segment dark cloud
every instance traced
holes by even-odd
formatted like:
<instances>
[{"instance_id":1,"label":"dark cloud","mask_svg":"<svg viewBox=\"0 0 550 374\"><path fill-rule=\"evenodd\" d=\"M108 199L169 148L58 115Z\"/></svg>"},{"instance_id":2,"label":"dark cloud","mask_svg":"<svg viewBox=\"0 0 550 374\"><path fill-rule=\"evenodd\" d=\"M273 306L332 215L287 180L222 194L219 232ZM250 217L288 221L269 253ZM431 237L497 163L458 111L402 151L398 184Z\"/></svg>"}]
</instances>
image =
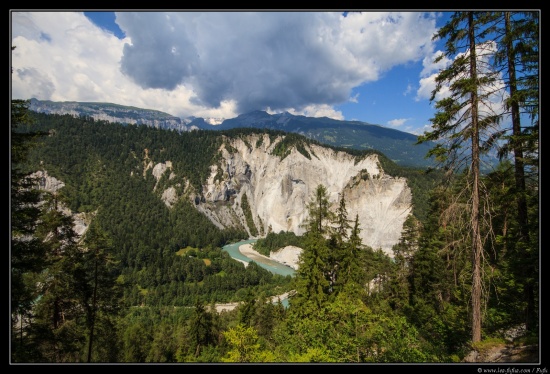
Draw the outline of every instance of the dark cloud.
<instances>
[{"instance_id":1,"label":"dark cloud","mask_svg":"<svg viewBox=\"0 0 550 374\"><path fill-rule=\"evenodd\" d=\"M196 49L186 34L185 26L180 18L162 13L125 13L118 15L117 20L131 39L133 44L125 44L121 64L122 72L133 79L137 83L146 88L160 88L172 90L194 73L194 67L197 63L198 58Z\"/></svg>"},{"instance_id":2,"label":"dark cloud","mask_svg":"<svg viewBox=\"0 0 550 374\"><path fill-rule=\"evenodd\" d=\"M218 107L223 100L235 100L239 112L269 108L273 110L289 108L299 109L312 104L338 104L347 100L353 87L378 78L378 74L397 64L421 58L418 54L433 31L433 22L422 17L351 14L344 18L340 13L320 12L177 12L173 13L117 12L117 23L132 42L125 45L121 65L122 72L144 88L159 88L171 90L182 84L196 92L196 103L209 107ZM416 32L406 32L406 41L394 40L389 51L379 37L388 32L399 36L400 24L410 27L410 22L417 22ZM376 28L376 34L368 32L369 27Z\"/></svg>"}]
</instances>

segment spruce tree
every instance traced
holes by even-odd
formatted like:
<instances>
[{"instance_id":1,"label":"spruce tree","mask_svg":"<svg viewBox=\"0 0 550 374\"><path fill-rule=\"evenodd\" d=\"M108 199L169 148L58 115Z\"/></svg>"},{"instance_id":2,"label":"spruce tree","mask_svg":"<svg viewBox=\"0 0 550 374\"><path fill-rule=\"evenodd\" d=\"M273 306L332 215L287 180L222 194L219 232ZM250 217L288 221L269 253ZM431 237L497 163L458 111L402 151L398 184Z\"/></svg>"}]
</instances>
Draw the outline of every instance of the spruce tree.
<instances>
[{"instance_id":1,"label":"spruce tree","mask_svg":"<svg viewBox=\"0 0 550 374\"><path fill-rule=\"evenodd\" d=\"M330 275L331 269L329 258L328 236L331 232L330 224L333 220L333 214L329 209L329 202L326 187L320 184L316 189L314 195L307 206L308 212L308 217L305 221L306 234L303 243L304 247L300 258L299 267L295 278L296 286L296 294L290 300L291 305L297 310L299 315L311 315L317 312L325 306L330 290Z\"/></svg>"},{"instance_id":2,"label":"spruce tree","mask_svg":"<svg viewBox=\"0 0 550 374\"><path fill-rule=\"evenodd\" d=\"M330 244L331 249L329 253L329 265L330 269L329 280L331 284L330 288L332 293L333 292L337 291L342 282L340 279L340 273L345 270L342 263L347 253L347 245L348 231L352 228L346 215L348 215L345 203L345 194L342 193L339 201L339 205L334 215L333 230L331 237Z\"/></svg>"}]
</instances>

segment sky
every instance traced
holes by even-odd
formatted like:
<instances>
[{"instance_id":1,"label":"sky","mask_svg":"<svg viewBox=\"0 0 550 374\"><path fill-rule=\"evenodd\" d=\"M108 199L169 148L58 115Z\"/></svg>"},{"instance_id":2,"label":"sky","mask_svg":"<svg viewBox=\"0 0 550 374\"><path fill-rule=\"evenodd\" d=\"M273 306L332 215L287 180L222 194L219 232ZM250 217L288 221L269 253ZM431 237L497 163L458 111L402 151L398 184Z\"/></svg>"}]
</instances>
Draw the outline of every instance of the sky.
<instances>
[{"instance_id":1,"label":"sky","mask_svg":"<svg viewBox=\"0 0 550 374\"><path fill-rule=\"evenodd\" d=\"M430 120L436 112L430 98L436 74L448 62L445 58L437 65L433 63L435 56L443 50L443 41L431 40L434 34L448 19L450 12L394 12L365 11L345 13L337 11L245 12L241 11L109 12L37 11L11 10L12 72L11 99L31 99L59 101L104 102L162 111L181 118L195 117L212 118L213 123L255 110L264 110L272 114L287 111L292 114L367 122L419 135L430 129Z\"/></svg>"}]
</instances>

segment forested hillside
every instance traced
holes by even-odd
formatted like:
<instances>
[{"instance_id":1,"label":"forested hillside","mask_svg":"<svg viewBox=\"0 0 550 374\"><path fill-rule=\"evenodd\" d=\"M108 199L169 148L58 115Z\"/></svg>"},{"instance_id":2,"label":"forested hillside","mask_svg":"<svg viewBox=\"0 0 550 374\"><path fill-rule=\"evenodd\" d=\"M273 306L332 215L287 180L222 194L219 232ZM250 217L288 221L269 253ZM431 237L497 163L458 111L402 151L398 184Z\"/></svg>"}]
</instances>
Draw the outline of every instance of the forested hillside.
<instances>
[{"instance_id":1,"label":"forested hillside","mask_svg":"<svg viewBox=\"0 0 550 374\"><path fill-rule=\"evenodd\" d=\"M401 242L394 247L395 259L362 244L357 234L361 228L355 217L348 217L344 202L337 211L329 212L322 187L312 199L308 232L302 237L274 232L257 246L273 250L277 245L300 244L306 251L296 278L276 276L253 263L245 268L219 249L223 244L245 238L244 231L219 230L188 201L182 200L169 209L155 192L156 181L150 170L144 174L143 149L151 160L172 160L175 170L183 170L192 185L199 189L222 141L220 133L205 131L182 133L137 126L125 126L66 115L25 114L17 127L16 137L36 135L26 160L13 169L24 175L42 169L66 184L57 194L41 196L49 202L34 213L43 220L34 234L48 244L20 281L21 286L12 290L12 306L17 304L13 332L40 342L38 346L26 339L13 341L13 354L21 361L157 362L246 360L257 361L309 361L444 362L458 360L466 351L468 339L468 288L465 279L470 264L461 244L442 252L438 247L460 233L460 226L449 225L442 232L439 214L447 205L453 191L435 189L427 205L426 220L411 216L407 221ZM515 252L501 252L487 265L499 269L499 276L486 279L499 296L498 303L488 303L487 336L499 337L505 329L522 323L522 298L502 282L523 282L520 274L512 272ZM61 204L89 216L91 224L82 243L70 229L70 219L53 208ZM265 302L266 298L293 289L297 291L288 309ZM235 311L218 314L210 306L215 302L243 301ZM421 175L420 171L402 169L385 160L385 168L404 175ZM251 352L244 356L236 343L246 336ZM104 274L94 282L95 268L92 258ZM97 315L79 311L78 305L88 305ZM426 187L435 182L431 173L429 179L418 177ZM66 340L68 336L80 336L78 345ZM12 261L23 255L27 252L13 251ZM331 339L336 333L349 341ZM89 341L92 326L96 343ZM231 136L240 136L240 130L232 130ZM60 235L54 240L51 236L52 229ZM101 293L92 299L94 288ZM40 289L31 285L40 280ZM487 184L497 176L487 176Z\"/></svg>"},{"instance_id":2,"label":"forested hillside","mask_svg":"<svg viewBox=\"0 0 550 374\"><path fill-rule=\"evenodd\" d=\"M331 119L300 116L294 116L287 112L271 115L264 111L255 111L241 115L235 118L227 119L218 125L210 125L202 118L196 118L189 122L162 112L146 109L125 106L109 103L71 102L56 102L45 100L39 100L32 98L30 102L30 109L38 113L55 114L70 114L77 117L85 117L126 124L141 124L156 128L171 129L178 131L188 131L199 128L205 130L221 131L238 128L251 128L260 131L267 129L301 134L309 138L332 146L355 150L376 150L383 153L399 165L404 166L422 168L433 166L433 161L425 157L430 148L430 144L415 144L418 139L416 135L377 125L356 121L344 121Z\"/></svg>"},{"instance_id":3,"label":"forested hillside","mask_svg":"<svg viewBox=\"0 0 550 374\"><path fill-rule=\"evenodd\" d=\"M76 119L68 115L36 115L36 127L29 127L30 131L41 129L49 132L49 136L41 140L42 146L29 155L29 167L35 170L44 170L67 185L55 198L61 202L65 202L71 211L88 213L93 223L100 224L113 241L113 246L117 248L123 277L130 284L138 284L143 293L136 286L129 291L132 305L149 304L192 305L198 282L207 290L201 302L228 302L244 283L230 278L238 275L230 271L226 281L233 286L211 284L203 278L221 272L224 257L218 248L230 241L246 238L246 232L237 230L220 230L193 207L190 200L182 199L169 210L154 190L157 182L149 169L147 173L143 164L144 152L150 160L172 160L175 170L187 177L191 184L199 190L221 140L219 134L206 133L180 133L164 130L157 130L142 126L125 126L90 120ZM175 256L176 252L189 247L202 249L194 252L196 256ZM258 284L259 276L249 276L253 283ZM212 260L213 264L206 266L204 259ZM252 266L246 272L251 273L256 269ZM271 273L265 272L264 277L271 278Z\"/></svg>"},{"instance_id":4,"label":"forested hillside","mask_svg":"<svg viewBox=\"0 0 550 374\"><path fill-rule=\"evenodd\" d=\"M221 144L229 156L236 155L225 140L239 138L242 144L255 129L237 129L222 133L205 131L183 133L61 115L31 114L28 101L11 100L10 261L10 358L12 363L248 363L253 362L298 363L528 363L526 370L544 373L547 367L535 368L546 358L541 350L540 188L539 131L539 20L537 12L454 12L445 26L433 37L445 39L445 51L434 62L447 58L451 62L437 74L432 98L435 110L430 129L418 141L433 146L427 154L436 158L438 172L425 175L423 170L402 169L380 154L378 159L386 172L407 177L414 194L413 208L405 221L399 241L392 248L393 257L363 243L359 215L350 215L343 192L335 205L330 204L327 186L319 183L309 196L303 236L287 232L270 232L257 243L263 254L283 245L299 245L302 250L295 276L277 276L253 262L246 266L221 249L222 245L247 238L245 229L221 229L194 207L202 203L185 194L198 193L218 160ZM307 140L293 133L273 147L274 162L287 158L291 149L308 159ZM479 163L491 150L503 156L498 166L485 172ZM165 202L161 187L172 186L180 197L170 205ZM235 310L218 312L214 303L239 301ZM171 173L158 174L153 165L170 160ZM288 306L268 298L288 292ZM492 101L496 89L504 90L500 107ZM48 174L54 189L44 190L45 181L38 170ZM244 198L246 222L251 223L249 199ZM268 139L283 134L263 130ZM83 231L75 231L76 213Z\"/></svg>"}]
</instances>

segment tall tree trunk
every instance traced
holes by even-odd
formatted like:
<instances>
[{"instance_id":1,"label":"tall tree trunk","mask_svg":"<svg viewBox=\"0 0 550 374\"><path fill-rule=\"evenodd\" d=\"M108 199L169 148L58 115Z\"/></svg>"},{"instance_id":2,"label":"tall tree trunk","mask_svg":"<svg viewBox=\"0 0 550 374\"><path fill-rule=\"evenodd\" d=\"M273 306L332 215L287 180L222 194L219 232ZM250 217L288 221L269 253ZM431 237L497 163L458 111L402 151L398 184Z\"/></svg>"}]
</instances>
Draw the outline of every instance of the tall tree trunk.
<instances>
[{"instance_id":1,"label":"tall tree trunk","mask_svg":"<svg viewBox=\"0 0 550 374\"><path fill-rule=\"evenodd\" d=\"M521 140L521 125L519 104L516 98L517 90L517 82L515 64L515 54L513 50L512 39L508 38L506 42L508 73L511 101L512 128L513 138L512 145L514 154L515 182L517 201L517 216L521 241L526 244L529 243L529 234L527 204L525 196L526 187L525 182L522 141ZM530 283L526 283L524 289L524 294L527 301L527 305L525 313L525 318L526 328L529 330L534 319L534 288ZM504 17L506 35L512 35L510 16L510 12L505 12ZM528 271L528 267L524 267L524 275Z\"/></svg>"},{"instance_id":2,"label":"tall tree trunk","mask_svg":"<svg viewBox=\"0 0 550 374\"><path fill-rule=\"evenodd\" d=\"M513 51L512 41L509 37L506 42L508 71L511 102L511 106L513 141L513 145L515 172L515 177L516 191L518 195L517 201L518 211L518 221L520 229L521 240L527 243L529 239L527 205L525 197L525 182L522 143L520 139L521 133L521 126L519 104L516 98L517 90L517 82L515 64L515 55ZM506 35L511 35L512 32L510 22L510 12L505 12L505 25Z\"/></svg>"},{"instance_id":3,"label":"tall tree trunk","mask_svg":"<svg viewBox=\"0 0 550 374\"><path fill-rule=\"evenodd\" d=\"M472 343L481 341L481 294L482 290L481 283L481 253L482 247L480 231L479 212L479 163L480 159L479 138L478 107L478 103L477 88L471 92L472 144L472 159L471 170L473 179L472 182L472 208L471 213L472 247L472 287L471 291L472 315ZM470 77L473 81L477 81L476 46L474 28L473 12L469 12L469 19L470 64Z\"/></svg>"},{"instance_id":4,"label":"tall tree trunk","mask_svg":"<svg viewBox=\"0 0 550 374\"><path fill-rule=\"evenodd\" d=\"M94 285L92 303L91 313L90 320L91 321L90 326L90 332L88 350L88 355L87 362L90 363L91 361L92 349L94 334L95 320L96 302L98 282L98 260L96 255L95 263L94 280Z\"/></svg>"}]
</instances>

